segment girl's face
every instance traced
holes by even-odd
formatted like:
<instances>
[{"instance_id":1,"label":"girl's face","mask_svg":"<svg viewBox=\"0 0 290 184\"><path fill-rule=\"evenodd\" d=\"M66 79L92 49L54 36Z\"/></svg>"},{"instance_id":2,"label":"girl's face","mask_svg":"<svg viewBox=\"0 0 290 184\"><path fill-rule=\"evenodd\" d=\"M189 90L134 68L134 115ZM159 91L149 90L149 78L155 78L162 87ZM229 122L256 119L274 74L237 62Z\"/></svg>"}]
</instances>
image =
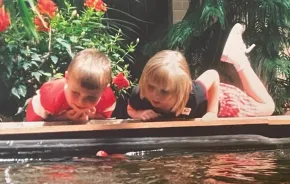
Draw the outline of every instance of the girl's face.
<instances>
[{"instance_id":1,"label":"girl's face","mask_svg":"<svg viewBox=\"0 0 290 184\"><path fill-rule=\"evenodd\" d=\"M169 90L160 85L153 82L148 82L146 87L147 87L146 93L146 97L152 105L153 106L158 109L165 111L171 111L176 102L176 99L173 94L172 96L172 91Z\"/></svg>"}]
</instances>

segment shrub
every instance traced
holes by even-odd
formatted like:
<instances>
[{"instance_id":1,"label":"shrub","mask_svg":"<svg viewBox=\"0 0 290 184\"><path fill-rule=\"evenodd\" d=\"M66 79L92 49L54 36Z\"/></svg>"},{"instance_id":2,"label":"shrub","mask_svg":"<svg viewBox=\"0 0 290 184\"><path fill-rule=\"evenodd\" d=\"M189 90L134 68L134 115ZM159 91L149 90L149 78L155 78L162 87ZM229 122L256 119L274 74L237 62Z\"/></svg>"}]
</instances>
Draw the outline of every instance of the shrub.
<instances>
[{"instance_id":1,"label":"shrub","mask_svg":"<svg viewBox=\"0 0 290 184\"><path fill-rule=\"evenodd\" d=\"M96 48L109 56L112 62L112 77L116 76L121 73L124 78L131 76L128 70L128 62L134 59L129 55L134 51L138 41L127 44L121 29L118 29L111 20L105 17L107 9L106 4L101 0L86 0L83 11L79 12L67 2L65 3L66 7L63 9L59 9L52 0L38 0L36 5L31 7L30 13L34 19L34 23L39 35L39 40L32 39L25 30L23 22L19 16L11 17L12 23L10 24L9 17L5 11L4 6L1 7L0 16L0 83L4 84L10 93L10 99L17 99L17 104L19 108L19 112L23 114L25 103L36 91L40 86L44 82L52 79L61 77L67 66L76 53L86 48ZM127 86L119 87L112 83L112 87L117 97L125 94Z\"/></svg>"}]
</instances>

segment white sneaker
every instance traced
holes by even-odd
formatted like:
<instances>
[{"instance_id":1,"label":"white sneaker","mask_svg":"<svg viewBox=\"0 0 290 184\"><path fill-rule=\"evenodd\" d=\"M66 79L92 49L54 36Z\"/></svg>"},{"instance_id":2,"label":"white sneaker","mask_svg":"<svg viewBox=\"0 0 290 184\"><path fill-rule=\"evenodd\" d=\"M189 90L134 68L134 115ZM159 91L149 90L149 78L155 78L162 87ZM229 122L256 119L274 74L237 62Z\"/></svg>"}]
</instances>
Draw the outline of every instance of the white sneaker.
<instances>
[{"instance_id":1,"label":"white sneaker","mask_svg":"<svg viewBox=\"0 0 290 184\"><path fill-rule=\"evenodd\" d=\"M227 40L222 54L221 61L233 64L237 70L238 71L242 70L246 65L250 65L250 64L246 55L247 49L242 37L242 33L243 34L245 30L245 26L241 24L237 23L238 24L235 24L230 33ZM253 47L252 45L251 50Z\"/></svg>"}]
</instances>

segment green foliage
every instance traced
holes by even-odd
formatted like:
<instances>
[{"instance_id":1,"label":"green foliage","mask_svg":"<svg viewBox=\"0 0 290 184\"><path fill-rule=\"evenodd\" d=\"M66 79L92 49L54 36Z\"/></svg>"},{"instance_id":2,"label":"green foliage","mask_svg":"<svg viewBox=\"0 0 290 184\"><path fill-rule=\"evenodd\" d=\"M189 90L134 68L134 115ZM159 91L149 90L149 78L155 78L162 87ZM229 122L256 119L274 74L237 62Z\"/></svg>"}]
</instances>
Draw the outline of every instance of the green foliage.
<instances>
[{"instance_id":1,"label":"green foliage","mask_svg":"<svg viewBox=\"0 0 290 184\"><path fill-rule=\"evenodd\" d=\"M124 73L126 77L131 77L128 68L128 63L134 59L129 55L134 51L138 41L127 44L123 37L122 30L116 28L110 19L105 19L105 12L95 10L90 8L86 8L81 12L76 12L76 8L71 6L71 4L65 3L66 7L58 10L57 14L49 20L51 29L47 32L39 31L39 40L31 39L30 32L25 31L24 23L19 16L14 17L14 21L10 28L3 33L0 33L0 71L0 82L5 84L11 95L10 97L17 99L18 105L23 110L26 100L33 95L43 82L56 78L62 77L62 74L66 69L69 63L76 53L86 48L96 48L109 56L112 62L112 78L120 72ZM116 91L116 94L121 95L127 91L123 90L121 91ZM21 9L16 9L17 13Z\"/></svg>"},{"instance_id":2,"label":"green foliage","mask_svg":"<svg viewBox=\"0 0 290 184\"><path fill-rule=\"evenodd\" d=\"M279 114L283 114L284 112L284 108L289 108L290 106L290 75L289 77L290 71L290 62L289 64L290 57L287 55L281 52L280 57L282 59L278 59L264 62L264 65L266 65L262 67L267 69L272 72L267 72L268 76L268 87L269 91L272 95L276 105L276 113Z\"/></svg>"},{"instance_id":3,"label":"green foliage","mask_svg":"<svg viewBox=\"0 0 290 184\"><path fill-rule=\"evenodd\" d=\"M4 5L5 5L9 12L12 18L12 23L14 23L16 15L19 13L20 14L20 18L23 22L24 28L30 37L31 39L35 39L37 41L39 40L39 36L36 30L32 20L31 17L32 17L28 5L33 6L34 4L33 0L3 0Z\"/></svg>"}]
</instances>

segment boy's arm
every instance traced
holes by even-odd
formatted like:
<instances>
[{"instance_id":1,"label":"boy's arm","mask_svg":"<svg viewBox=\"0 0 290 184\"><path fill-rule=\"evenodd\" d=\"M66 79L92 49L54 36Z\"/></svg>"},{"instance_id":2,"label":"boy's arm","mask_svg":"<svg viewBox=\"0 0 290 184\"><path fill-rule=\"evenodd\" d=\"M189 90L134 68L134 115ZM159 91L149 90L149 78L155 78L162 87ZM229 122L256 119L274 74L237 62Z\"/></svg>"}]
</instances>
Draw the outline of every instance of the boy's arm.
<instances>
[{"instance_id":1,"label":"boy's arm","mask_svg":"<svg viewBox=\"0 0 290 184\"><path fill-rule=\"evenodd\" d=\"M208 70L205 72L199 77L195 80L197 81L204 85L204 86L206 90L208 102L207 111L207 117L209 113L213 113L216 117L218 113L219 96L219 92L220 80L218 72L214 70Z\"/></svg>"},{"instance_id":2,"label":"boy's arm","mask_svg":"<svg viewBox=\"0 0 290 184\"><path fill-rule=\"evenodd\" d=\"M116 106L116 102L114 102L111 106L107 107L104 111L100 113L96 112L93 116L94 119L100 119L111 118L111 116Z\"/></svg>"},{"instance_id":3,"label":"boy's arm","mask_svg":"<svg viewBox=\"0 0 290 184\"><path fill-rule=\"evenodd\" d=\"M40 99L40 95L38 94L34 96L29 100L28 106L27 104L26 115L26 121L40 121L44 120L48 117L49 113L45 110L41 103Z\"/></svg>"},{"instance_id":4,"label":"boy's arm","mask_svg":"<svg viewBox=\"0 0 290 184\"><path fill-rule=\"evenodd\" d=\"M95 111L97 111L88 117L91 119L102 119L111 118L112 114L115 109L116 105L116 98L113 91L110 87L107 87L104 91L100 100L96 106L95 107Z\"/></svg>"},{"instance_id":5,"label":"boy's arm","mask_svg":"<svg viewBox=\"0 0 290 184\"><path fill-rule=\"evenodd\" d=\"M103 119L110 118L112 113L104 115L101 113L97 113L93 115L94 116L89 119Z\"/></svg>"}]
</instances>

